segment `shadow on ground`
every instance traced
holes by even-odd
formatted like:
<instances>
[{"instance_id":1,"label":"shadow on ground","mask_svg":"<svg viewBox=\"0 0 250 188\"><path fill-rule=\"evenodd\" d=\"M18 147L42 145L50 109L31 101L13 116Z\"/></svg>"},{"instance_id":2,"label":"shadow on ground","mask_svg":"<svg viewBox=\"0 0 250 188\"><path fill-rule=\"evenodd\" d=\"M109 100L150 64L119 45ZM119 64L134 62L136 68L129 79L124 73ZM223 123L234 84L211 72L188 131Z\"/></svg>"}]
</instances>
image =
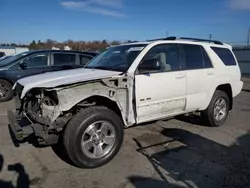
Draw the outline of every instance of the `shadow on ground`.
<instances>
[{"instance_id":1,"label":"shadow on ground","mask_svg":"<svg viewBox=\"0 0 250 188\"><path fill-rule=\"evenodd\" d=\"M0 179L0 188L29 188L30 186L29 176L25 171L25 169L23 165L19 163L12 165L8 165L8 169L9 171L13 171L17 173L18 175L17 182L16 180L16 185L13 185L13 183L9 181L4 181ZM0 172L2 171L4 163L4 159L2 155L0 153Z\"/></svg>"},{"instance_id":2,"label":"shadow on ground","mask_svg":"<svg viewBox=\"0 0 250 188\"><path fill-rule=\"evenodd\" d=\"M208 188L225 187L229 188L242 187L250 187L250 133L244 135L237 139L236 143L228 147L201 136L182 129L168 129L164 128L161 133L161 134L169 139L169 144L164 143L157 144L162 146L162 150L158 152L153 149L156 145L152 143L152 146L143 147L140 140L134 139L138 147L137 151L144 155L150 162L161 179L161 181L148 178L138 177L130 177L129 180L136 188L145 187L149 184L153 187L193 187ZM145 139L143 142L145 146ZM148 152L149 148L151 152Z\"/></svg>"}]
</instances>

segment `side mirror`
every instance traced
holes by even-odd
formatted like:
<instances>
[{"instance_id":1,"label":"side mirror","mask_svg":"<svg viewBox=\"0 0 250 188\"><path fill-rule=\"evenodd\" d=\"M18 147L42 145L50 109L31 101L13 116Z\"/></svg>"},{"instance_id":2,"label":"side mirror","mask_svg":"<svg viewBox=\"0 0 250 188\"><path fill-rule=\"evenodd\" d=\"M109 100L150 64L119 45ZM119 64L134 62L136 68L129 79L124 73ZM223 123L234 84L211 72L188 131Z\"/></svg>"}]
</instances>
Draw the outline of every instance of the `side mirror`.
<instances>
[{"instance_id":1,"label":"side mirror","mask_svg":"<svg viewBox=\"0 0 250 188\"><path fill-rule=\"evenodd\" d=\"M27 68L27 63L23 62L20 63L20 68L24 70Z\"/></svg>"},{"instance_id":2,"label":"side mirror","mask_svg":"<svg viewBox=\"0 0 250 188\"><path fill-rule=\"evenodd\" d=\"M142 74L148 73L159 72L161 70L161 66L159 61L156 59L147 59L143 61L139 64L138 68L138 72Z\"/></svg>"}]
</instances>

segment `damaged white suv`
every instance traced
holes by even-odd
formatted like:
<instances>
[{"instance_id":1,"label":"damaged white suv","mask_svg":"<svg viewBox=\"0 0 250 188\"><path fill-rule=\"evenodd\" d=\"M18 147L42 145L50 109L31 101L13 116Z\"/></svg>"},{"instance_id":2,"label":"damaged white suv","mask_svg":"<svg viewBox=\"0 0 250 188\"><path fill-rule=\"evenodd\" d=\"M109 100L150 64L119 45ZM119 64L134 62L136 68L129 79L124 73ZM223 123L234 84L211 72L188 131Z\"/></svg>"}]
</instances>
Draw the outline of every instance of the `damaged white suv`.
<instances>
[{"instance_id":1,"label":"damaged white suv","mask_svg":"<svg viewBox=\"0 0 250 188\"><path fill-rule=\"evenodd\" d=\"M46 73L21 79L14 85L16 105L16 110L8 112L11 130L19 142L30 141L44 145L63 144L69 157L75 165L81 167L94 168L106 164L118 153L123 141L124 127L183 114L195 112L200 112L202 118L208 126L219 126L224 123L233 105L233 97L239 94L243 86L239 66L230 46L221 42L190 38L182 38L170 37L165 39L159 39L145 42L131 43L110 47L87 64L85 68Z\"/></svg>"}]
</instances>

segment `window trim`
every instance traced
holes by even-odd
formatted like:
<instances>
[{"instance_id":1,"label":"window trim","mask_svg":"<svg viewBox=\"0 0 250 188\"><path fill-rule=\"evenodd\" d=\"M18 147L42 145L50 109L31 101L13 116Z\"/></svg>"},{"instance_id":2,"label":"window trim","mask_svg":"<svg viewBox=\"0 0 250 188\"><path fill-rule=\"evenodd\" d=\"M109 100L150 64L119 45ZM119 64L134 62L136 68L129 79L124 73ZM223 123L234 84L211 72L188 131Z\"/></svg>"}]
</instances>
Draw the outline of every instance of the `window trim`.
<instances>
[{"instance_id":1,"label":"window trim","mask_svg":"<svg viewBox=\"0 0 250 188\"><path fill-rule=\"evenodd\" d=\"M203 52L206 53L208 58L210 62L212 67L205 67L205 59L203 58L205 58L203 53L202 53L204 68L202 69L213 69L214 67L213 62L206 50L202 45L201 48L202 50L203 48Z\"/></svg>"},{"instance_id":2,"label":"window trim","mask_svg":"<svg viewBox=\"0 0 250 188\"><path fill-rule=\"evenodd\" d=\"M182 42L181 47L183 54L184 70L188 71L201 70L214 68L213 63L211 60L211 59L208 54L206 51L206 50L202 45L196 44L186 44L183 43ZM188 69L187 66L185 55L184 47L183 46L185 45L189 45L196 46L200 47L200 52L202 56L202 63L203 67L202 68L192 69ZM205 67L205 63L204 54L202 52L202 48L206 54L207 53L207 55L211 63L212 67L209 68Z\"/></svg>"},{"instance_id":3,"label":"window trim","mask_svg":"<svg viewBox=\"0 0 250 188\"><path fill-rule=\"evenodd\" d=\"M179 43L163 43L155 45L148 50L142 58L140 62L137 66L135 70L135 75L142 75L155 74L170 73L175 72L184 71L183 66L184 65L183 62L182 54L181 50L180 45ZM169 71L161 72L154 72L140 73L138 70L139 66L144 58L150 51L152 49L158 46L163 46L166 45L177 45L178 50L179 54L180 66L180 70Z\"/></svg>"},{"instance_id":4,"label":"window trim","mask_svg":"<svg viewBox=\"0 0 250 188\"><path fill-rule=\"evenodd\" d=\"M12 64L14 65L8 68L10 68L18 64L20 67L20 65L25 59L34 57L35 56L42 54L46 54L48 57L47 61L47 65L45 66L28 67L28 65L26 69L42 68L43 68L51 66L50 65L50 52L37 52L39 53L34 53L27 56L23 58L18 61L16 62L18 63ZM15 70L20 70L18 69L12 69Z\"/></svg>"},{"instance_id":5,"label":"window trim","mask_svg":"<svg viewBox=\"0 0 250 188\"><path fill-rule=\"evenodd\" d=\"M64 53L60 52L55 52L51 53L51 66L60 67L60 66L73 66L78 65L77 62L77 56L78 54L70 52L65 52L67 53L63 52ZM70 65L66 64L68 65L64 64L64 65L63 64L59 65L55 65L54 62L54 56L55 54L66 55L75 55L75 64Z\"/></svg>"},{"instance_id":6,"label":"window trim","mask_svg":"<svg viewBox=\"0 0 250 188\"><path fill-rule=\"evenodd\" d=\"M220 59L224 66L229 67L233 67L238 66L238 62L236 57L233 51L234 50L231 50L227 48L218 47L214 46L210 46L211 50L216 54L214 55L217 55L219 59ZM215 51L213 48L222 49L228 50L231 54L234 60L235 64L231 65L233 64L227 65L229 64L225 64L225 63L221 58Z\"/></svg>"}]
</instances>

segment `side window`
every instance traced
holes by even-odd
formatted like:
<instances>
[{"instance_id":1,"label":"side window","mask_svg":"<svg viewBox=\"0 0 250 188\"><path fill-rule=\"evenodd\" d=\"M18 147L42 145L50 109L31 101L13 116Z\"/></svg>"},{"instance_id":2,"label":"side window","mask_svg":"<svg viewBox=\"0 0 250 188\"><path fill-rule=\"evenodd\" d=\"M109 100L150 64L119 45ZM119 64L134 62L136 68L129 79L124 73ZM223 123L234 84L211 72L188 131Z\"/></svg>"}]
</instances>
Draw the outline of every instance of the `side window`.
<instances>
[{"instance_id":1,"label":"side window","mask_svg":"<svg viewBox=\"0 0 250 188\"><path fill-rule=\"evenodd\" d=\"M179 49L178 44L161 44L156 46L155 46L149 50L142 60L142 61L138 67L138 72L141 73L150 73L165 72L176 71L181 69L181 65Z\"/></svg>"},{"instance_id":2,"label":"side window","mask_svg":"<svg viewBox=\"0 0 250 188\"><path fill-rule=\"evenodd\" d=\"M75 65L76 63L76 55L74 54L68 54L54 53L54 64L55 66L62 65Z\"/></svg>"},{"instance_id":3,"label":"side window","mask_svg":"<svg viewBox=\"0 0 250 188\"><path fill-rule=\"evenodd\" d=\"M28 68L40 67L44 67L48 65L49 54L45 54L39 53L41 54L36 54L32 56L28 57L22 61L22 64L26 64L24 65Z\"/></svg>"},{"instance_id":4,"label":"side window","mask_svg":"<svg viewBox=\"0 0 250 188\"><path fill-rule=\"evenodd\" d=\"M204 63L204 67L207 68L212 68L212 66L213 68L212 63L207 53L203 47L201 47L202 54Z\"/></svg>"},{"instance_id":5,"label":"side window","mask_svg":"<svg viewBox=\"0 0 250 188\"><path fill-rule=\"evenodd\" d=\"M85 65L93 58L91 56L80 55L80 65Z\"/></svg>"},{"instance_id":6,"label":"side window","mask_svg":"<svg viewBox=\"0 0 250 188\"><path fill-rule=\"evenodd\" d=\"M231 66L236 65L236 61L232 53L229 49L226 48L212 47L211 48L219 57L226 66Z\"/></svg>"},{"instance_id":7,"label":"side window","mask_svg":"<svg viewBox=\"0 0 250 188\"><path fill-rule=\"evenodd\" d=\"M196 69L200 69L204 68L203 59L203 57L201 49L202 49L201 46L198 45L186 44L181 45L183 46L184 56L186 64L186 69L189 70Z\"/></svg>"}]
</instances>

